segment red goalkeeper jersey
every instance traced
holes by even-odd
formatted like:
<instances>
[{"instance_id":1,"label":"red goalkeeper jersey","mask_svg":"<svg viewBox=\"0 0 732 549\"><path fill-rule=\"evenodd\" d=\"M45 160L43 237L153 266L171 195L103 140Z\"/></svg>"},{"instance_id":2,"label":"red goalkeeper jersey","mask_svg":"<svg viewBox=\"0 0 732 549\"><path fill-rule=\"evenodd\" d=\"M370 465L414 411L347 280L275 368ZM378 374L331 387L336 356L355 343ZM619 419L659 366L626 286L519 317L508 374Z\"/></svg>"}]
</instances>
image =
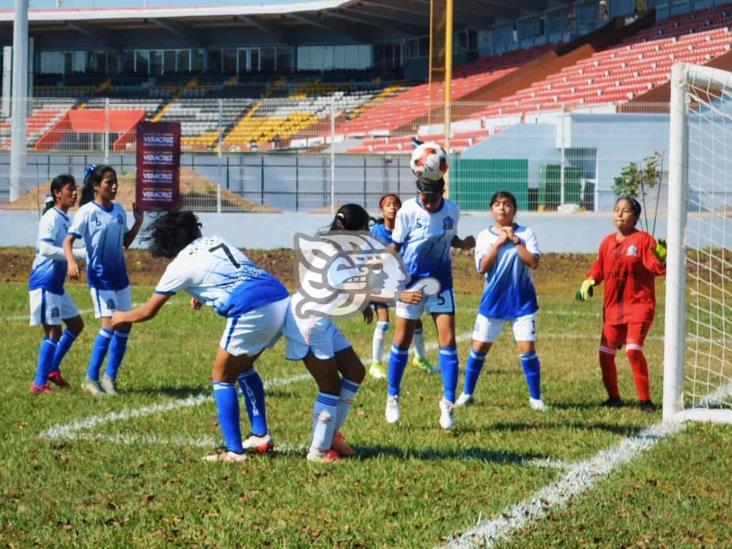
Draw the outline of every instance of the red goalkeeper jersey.
<instances>
[{"instance_id":1,"label":"red goalkeeper jersey","mask_svg":"<svg viewBox=\"0 0 732 549\"><path fill-rule=\"evenodd\" d=\"M599 283L604 281L604 321L608 324L618 325L622 324L652 322L655 312L655 276L665 275L665 266L655 255L652 250L657 245L654 239L648 232L636 231L618 242L614 233L604 238L600 246L598 257L587 276Z\"/></svg>"}]
</instances>

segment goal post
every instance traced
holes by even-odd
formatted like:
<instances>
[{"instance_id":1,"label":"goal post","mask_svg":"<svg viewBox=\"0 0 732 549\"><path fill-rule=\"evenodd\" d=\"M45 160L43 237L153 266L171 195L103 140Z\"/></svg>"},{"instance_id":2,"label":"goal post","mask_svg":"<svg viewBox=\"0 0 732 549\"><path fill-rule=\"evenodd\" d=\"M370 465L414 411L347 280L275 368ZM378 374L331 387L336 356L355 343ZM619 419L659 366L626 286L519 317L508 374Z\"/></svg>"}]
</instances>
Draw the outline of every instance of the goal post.
<instances>
[{"instance_id":1,"label":"goal post","mask_svg":"<svg viewBox=\"0 0 732 549\"><path fill-rule=\"evenodd\" d=\"M699 420L732 423L732 73L713 68L679 63L673 66L671 77L669 169L667 228L668 253L667 260L664 348L663 417L667 421Z\"/></svg>"}]
</instances>

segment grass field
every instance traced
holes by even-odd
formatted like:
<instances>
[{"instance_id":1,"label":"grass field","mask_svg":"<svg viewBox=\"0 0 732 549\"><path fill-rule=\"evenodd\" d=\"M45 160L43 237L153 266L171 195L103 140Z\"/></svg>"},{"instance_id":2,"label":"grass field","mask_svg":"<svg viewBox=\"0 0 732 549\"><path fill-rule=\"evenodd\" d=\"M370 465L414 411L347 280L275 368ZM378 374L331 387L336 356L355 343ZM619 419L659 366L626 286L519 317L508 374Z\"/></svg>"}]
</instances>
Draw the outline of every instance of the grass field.
<instances>
[{"instance_id":1,"label":"grass field","mask_svg":"<svg viewBox=\"0 0 732 549\"><path fill-rule=\"evenodd\" d=\"M477 405L457 411L455 432L446 434L437 427L440 379L408 368L402 398L403 421L395 427L384 422L385 383L367 379L344 429L359 458L330 465L310 464L303 457L309 437L314 386L301 364L284 361L282 342L260 359L257 369L271 384L268 393L269 424L280 449L272 456L256 456L243 465L207 464L199 459L220 443L215 408L210 395L210 367L224 322L210 311L191 312L183 295L175 297L155 320L135 327L120 378L120 397L95 400L78 390L97 325L86 312L87 329L69 354L62 369L75 388L39 396L28 395L41 331L27 327L27 289L18 272L5 275L0 291L3 355L0 365L0 545L18 547L34 545L129 546L205 545L210 546L432 546L447 542L450 537L523 501L579 464L660 421L660 412L645 415L635 407L635 391L627 362L619 355L620 388L630 405L617 410L599 407L604 396L596 355L601 318L600 298L582 305L571 298L591 258L580 256L547 256L537 274L541 308L538 325L545 400L550 408L544 415L531 410L520 366L507 329L489 356L476 393ZM615 470L565 507L550 508L547 518L526 523L499 544L518 547L732 546L732 503L728 484L732 476L731 427L691 425ZM459 350L463 367L481 284L464 255L457 260ZM662 319L659 314L647 345L654 401L661 402ZM341 325L362 357L370 356L371 328L352 318ZM151 290L152 273L136 275L135 301L142 302ZM89 310L91 303L84 284L67 286L80 308ZM129 258L130 265L145 265L140 253Z\"/></svg>"}]
</instances>

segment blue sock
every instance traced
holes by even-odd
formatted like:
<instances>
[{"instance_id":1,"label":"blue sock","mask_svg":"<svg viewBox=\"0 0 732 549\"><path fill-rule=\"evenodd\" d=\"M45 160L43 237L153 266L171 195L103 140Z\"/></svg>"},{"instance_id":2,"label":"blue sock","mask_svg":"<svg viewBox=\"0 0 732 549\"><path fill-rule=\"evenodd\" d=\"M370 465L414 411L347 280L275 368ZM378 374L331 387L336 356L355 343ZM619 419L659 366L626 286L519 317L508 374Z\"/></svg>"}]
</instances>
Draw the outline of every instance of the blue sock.
<instances>
[{"instance_id":1,"label":"blue sock","mask_svg":"<svg viewBox=\"0 0 732 549\"><path fill-rule=\"evenodd\" d=\"M219 423L223 435L227 450L241 454L244 450L242 445L240 423L240 411L238 397L235 384L223 382L212 382L215 401L217 406Z\"/></svg>"},{"instance_id":2,"label":"blue sock","mask_svg":"<svg viewBox=\"0 0 732 549\"><path fill-rule=\"evenodd\" d=\"M118 372L126 351L129 336L129 332L124 332L117 330L114 331L109 351L109 359L106 368L106 373L109 378L116 379Z\"/></svg>"},{"instance_id":3,"label":"blue sock","mask_svg":"<svg viewBox=\"0 0 732 549\"><path fill-rule=\"evenodd\" d=\"M61 362L78 336L78 335L67 329L66 329L59 341L54 354L51 368L49 373L59 371Z\"/></svg>"},{"instance_id":4,"label":"blue sock","mask_svg":"<svg viewBox=\"0 0 732 549\"><path fill-rule=\"evenodd\" d=\"M54 354L57 347L57 342L49 337L43 339L40 345L36 372L34 380L34 383L39 386L44 385L47 381Z\"/></svg>"},{"instance_id":5,"label":"blue sock","mask_svg":"<svg viewBox=\"0 0 732 549\"><path fill-rule=\"evenodd\" d=\"M408 348L399 348L396 344L392 344L387 374L388 386L388 395L392 396L396 396L400 394L400 386L407 363L408 357Z\"/></svg>"},{"instance_id":6,"label":"blue sock","mask_svg":"<svg viewBox=\"0 0 732 549\"><path fill-rule=\"evenodd\" d=\"M443 386L443 395L445 399L451 402L455 403L455 394L457 386L459 371L459 361L456 346L449 347L440 347L439 362L442 376Z\"/></svg>"},{"instance_id":7,"label":"blue sock","mask_svg":"<svg viewBox=\"0 0 732 549\"><path fill-rule=\"evenodd\" d=\"M540 360L534 352L530 353L525 353L520 355L521 362L525 375L530 397L534 399L541 399L541 393Z\"/></svg>"},{"instance_id":8,"label":"blue sock","mask_svg":"<svg viewBox=\"0 0 732 549\"><path fill-rule=\"evenodd\" d=\"M486 358L486 354L476 352L472 348L466 366L465 380L463 393L470 395L474 395L475 388Z\"/></svg>"},{"instance_id":9,"label":"blue sock","mask_svg":"<svg viewBox=\"0 0 732 549\"><path fill-rule=\"evenodd\" d=\"M264 436L268 431L266 417L265 394L263 381L254 367L240 374L238 378L239 385L245 402L251 426L251 433L256 436Z\"/></svg>"},{"instance_id":10,"label":"blue sock","mask_svg":"<svg viewBox=\"0 0 732 549\"><path fill-rule=\"evenodd\" d=\"M113 333L101 328L97 336L92 351L87 370L87 378L97 381L99 380L99 372L106 356L112 337Z\"/></svg>"}]
</instances>

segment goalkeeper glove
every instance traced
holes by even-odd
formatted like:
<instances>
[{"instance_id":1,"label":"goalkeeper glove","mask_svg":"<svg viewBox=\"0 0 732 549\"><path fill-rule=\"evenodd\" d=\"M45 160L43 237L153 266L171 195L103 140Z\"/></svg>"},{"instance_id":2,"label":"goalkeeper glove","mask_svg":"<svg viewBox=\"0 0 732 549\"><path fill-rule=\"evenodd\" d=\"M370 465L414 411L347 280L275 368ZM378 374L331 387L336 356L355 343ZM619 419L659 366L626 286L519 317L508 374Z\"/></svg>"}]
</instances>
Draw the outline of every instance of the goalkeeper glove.
<instances>
[{"instance_id":1,"label":"goalkeeper glove","mask_svg":"<svg viewBox=\"0 0 732 549\"><path fill-rule=\"evenodd\" d=\"M659 239L656 246L652 250L655 256L662 262L666 262L667 252L667 242L663 239Z\"/></svg>"},{"instance_id":2,"label":"goalkeeper glove","mask_svg":"<svg viewBox=\"0 0 732 549\"><path fill-rule=\"evenodd\" d=\"M584 301L588 300L593 294L593 287L596 283L594 279L587 279L583 281L583 282L579 290L576 292L575 297L577 300Z\"/></svg>"}]
</instances>

